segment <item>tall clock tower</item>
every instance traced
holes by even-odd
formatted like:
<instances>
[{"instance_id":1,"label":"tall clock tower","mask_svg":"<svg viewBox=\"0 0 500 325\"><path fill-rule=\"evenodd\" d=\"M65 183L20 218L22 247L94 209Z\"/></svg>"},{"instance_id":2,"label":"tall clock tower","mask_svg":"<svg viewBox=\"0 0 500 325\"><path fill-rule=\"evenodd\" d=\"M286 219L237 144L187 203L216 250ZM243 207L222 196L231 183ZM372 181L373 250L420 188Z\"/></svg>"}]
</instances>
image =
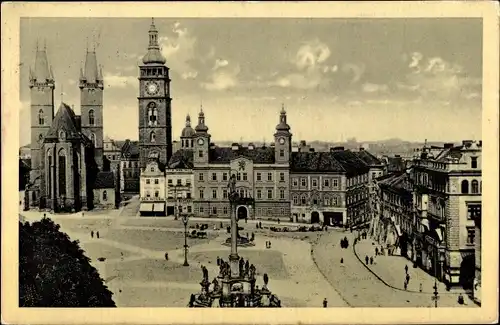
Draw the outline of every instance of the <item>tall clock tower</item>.
<instances>
[{"instance_id":1,"label":"tall clock tower","mask_svg":"<svg viewBox=\"0 0 500 325\"><path fill-rule=\"evenodd\" d=\"M158 33L153 18L149 31L149 42L148 51L142 60L144 64L139 66L140 70L139 83L140 84L138 101L139 109L139 135L140 167L144 168L150 153L157 153L161 163L167 163L172 155L171 97L170 96L170 87L169 68L165 65L166 59L161 55L158 39Z\"/></svg>"}]
</instances>

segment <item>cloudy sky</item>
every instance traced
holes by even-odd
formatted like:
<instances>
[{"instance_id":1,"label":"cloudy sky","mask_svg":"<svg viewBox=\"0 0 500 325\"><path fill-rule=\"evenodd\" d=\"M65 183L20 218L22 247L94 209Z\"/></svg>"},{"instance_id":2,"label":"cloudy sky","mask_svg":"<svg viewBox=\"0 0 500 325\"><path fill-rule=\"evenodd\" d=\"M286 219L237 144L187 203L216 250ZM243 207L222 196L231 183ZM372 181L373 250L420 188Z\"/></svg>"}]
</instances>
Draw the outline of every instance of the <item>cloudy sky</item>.
<instances>
[{"instance_id":1,"label":"cloudy sky","mask_svg":"<svg viewBox=\"0 0 500 325\"><path fill-rule=\"evenodd\" d=\"M258 19L251 18L229 19L166 19L156 18L155 22L160 34L162 51L171 70L171 85L174 138L178 138L188 112L195 121L202 101L210 134L214 141L270 141L283 102L286 108L294 139L337 141L353 137L361 141L380 140L396 137L413 141L432 140L455 141L481 138L482 23L480 19ZM104 104L104 134L116 139L138 139L138 113L137 106L138 84L138 63L147 50L150 19L112 18L22 18L20 39L21 83L20 99L22 103L20 145L29 143L29 107L28 68L33 65L37 39L47 43L48 55L56 80L56 106L60 105L62 88L65 102L73 106L79 114L79 91L77 83L87 43L96 44L98 60L102 66L105 81Z\"/></svg>"}]
</instances>

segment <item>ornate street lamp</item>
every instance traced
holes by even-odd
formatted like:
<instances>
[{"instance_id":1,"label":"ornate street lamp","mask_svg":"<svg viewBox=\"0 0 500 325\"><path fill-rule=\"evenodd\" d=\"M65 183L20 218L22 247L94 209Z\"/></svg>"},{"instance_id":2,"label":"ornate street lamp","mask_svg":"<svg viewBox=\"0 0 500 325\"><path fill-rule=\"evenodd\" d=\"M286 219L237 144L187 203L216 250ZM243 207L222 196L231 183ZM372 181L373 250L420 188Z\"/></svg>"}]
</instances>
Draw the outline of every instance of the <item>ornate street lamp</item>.
<instances>
[{"instance_id":1,"label":"ornate street lamp","mask_svg":"<svg viewBox=\"0 0 500 325\"><path fill-rule=\"evenodd\" d=\"M189 217L187 215L183 215L185 216L182 216L182 221L184 225L185 230L184 233L184 240L185 238L184 245L184 262L183 266L189 266L187 259L187 253L188 249L187 240L187 226Z\"/></svg>"}]
</instances>

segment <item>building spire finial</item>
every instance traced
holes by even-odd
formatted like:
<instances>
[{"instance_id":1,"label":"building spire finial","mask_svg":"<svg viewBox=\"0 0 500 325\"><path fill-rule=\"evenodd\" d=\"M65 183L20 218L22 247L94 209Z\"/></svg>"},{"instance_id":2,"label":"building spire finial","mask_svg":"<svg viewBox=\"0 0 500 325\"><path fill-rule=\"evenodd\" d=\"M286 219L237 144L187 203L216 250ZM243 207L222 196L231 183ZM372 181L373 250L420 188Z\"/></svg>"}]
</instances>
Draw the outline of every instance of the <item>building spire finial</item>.
<instances>
[{"instance_id":1,"label":"building spire finial","mask_svg":"<svg viewBox=\"0 0 500 325\"><path fill-rule=\"evenodd\" d=\"M154 25L154 17L150 18L152 19L152 25Z\"/></svg>"},{"instance_id":2,"label":"building spire finial","mask_svg":"<svg viewBox=\"0 0 500 325\"><path fill-rule=\"evenodd\" d=\"M61 94L60 92L61 100L61 105L63 102L63 98L64 94L63 89L63 83L61 86Z\"/></svg>"}]
</instances>

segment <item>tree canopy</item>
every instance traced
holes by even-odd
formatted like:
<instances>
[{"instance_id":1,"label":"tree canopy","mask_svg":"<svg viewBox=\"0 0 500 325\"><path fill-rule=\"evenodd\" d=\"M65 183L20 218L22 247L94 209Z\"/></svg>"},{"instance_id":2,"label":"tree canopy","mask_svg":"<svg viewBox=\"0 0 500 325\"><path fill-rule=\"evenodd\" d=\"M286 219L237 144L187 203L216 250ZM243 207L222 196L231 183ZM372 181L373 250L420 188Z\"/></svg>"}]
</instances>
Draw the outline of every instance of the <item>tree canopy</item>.
<instances>
[{"instance_id":1,"label":"tree canopy","mask_svg":"<svg viewBox=\"0 0 500 325\"><path fill-rule=\"evenodd\" d=\"M19 223L19 307L116 307L112 297L113 293L109 290L96 270L90 263L90 259L84 255L84 251L80 247L78 241L71 241L66 233L61 232L58 225L48 218L44 218L40 221L29 223Z\"/></svg>"}]
</instances>

